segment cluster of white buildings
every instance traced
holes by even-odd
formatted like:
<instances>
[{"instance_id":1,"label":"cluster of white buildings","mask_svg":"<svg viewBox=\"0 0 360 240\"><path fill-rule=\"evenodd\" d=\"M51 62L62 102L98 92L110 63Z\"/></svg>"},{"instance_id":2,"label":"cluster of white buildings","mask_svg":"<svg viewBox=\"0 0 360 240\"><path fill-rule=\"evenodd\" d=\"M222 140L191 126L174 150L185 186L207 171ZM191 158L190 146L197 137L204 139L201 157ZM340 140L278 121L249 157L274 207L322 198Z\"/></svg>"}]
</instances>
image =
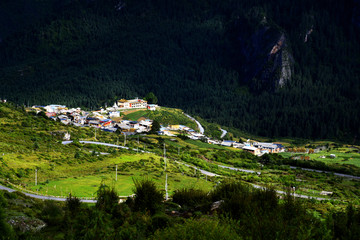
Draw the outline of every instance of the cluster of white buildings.
<instances>
[{"instance_id":1,"label":"cluster of white buildings","mask_svg":"<svg viewBox=\"0 0 360 240\"><path fill-rule=\"evenodd\" d=\"M136 98L129 100L122 99L118 101L111 107L101 108L100 110L90 112L84 111L79 108L73 108L69 109L63 105L34 106L31 108L37 112L44 111L49 118L60 121L64 124L71 124L77 126L85 126L98 128L105 131L114 132L118 130L127 135L149 132L151 129L153 121L149 119L145 119L140 121L121 120L113 121L119 118L122 110L141 109L155 110L160 106L153 104L147 104L146 100ZM243 143L225 140L214 140L184 125L170 125L166 127L161 127L159 135L175 136L181 132L187 135L190 139L197 140L205 140L210 144L215 144L230 147L239 148L258 156L268 153L277 153L285 151L285 149L281 144L262 142L254 142L249 140Z\"/></svg>"},{"instance_id":2,"label":"cluster of white buildings","mask_svg":"<svg viewBox=\"0 0 360 240\"><path fill-rule=\"evenodd\" d=\"M121 116L121 111L132 109L145 109L153 111L160 107L154 104L148 104L145 100L136 98L129 100L122 99L118 101L111 107L102 108L99 110L90 112L82 110L81 108L68 108L64 105L60 105L34 106L31 108L37 113L44 111L47 117L61 122L66 125L70 124L82 127L94 127L99 128L105 131L114 132L118 130L125 134L133 134L151 131L152 121L153 120L147 119L140 121L119 120L114 121Z\"/></svg>"},{"instance_id":3,"label":"cluster of white buildings","mask_svg":"<svg viewBox=\"0 0 360 240\"><path fill-rule=\"evenodd\" d=\"M275 153L284 152L285 150L284 146L280 144L263 142L252 142L249 140L245 142L242 143L234 141L225 140L220 142L220 141L209 140L208 142L212 144L218 144L224 146L238 148L242 149L255 155L260 156L267 153Z\"/></svg>"},{"instance_id":4,"label":"cluster of white buildings","mask_svg":"<svg viewBox=\"0 0 360 240\"><path fill-rule=\"evenodd\" d=\"M146 109L151 111L155 111L159 106L155 104L148 104L147 101L146 101L142 99L137 98L129 100L124 99L118 100L117 104L114 105L113 108L118 109L122 109L126 110L131 109L137 109L146 108Z\"/></svg>"},{"instance_id":5,"label":"cluster of white buildings","mask_svg":"<svg viewBox=\"0 0 360 240\"><path fill-rule=\"evenodd\" d=\"M182 125L170 125L166 127L161 127L159 134L162 135L172 136L176 136L175 131L179 131L185 133L190 139L197 140L204 138L208 138L203 134L199 133L192 129L186 126Z\"/></svg>"}]
</instances>

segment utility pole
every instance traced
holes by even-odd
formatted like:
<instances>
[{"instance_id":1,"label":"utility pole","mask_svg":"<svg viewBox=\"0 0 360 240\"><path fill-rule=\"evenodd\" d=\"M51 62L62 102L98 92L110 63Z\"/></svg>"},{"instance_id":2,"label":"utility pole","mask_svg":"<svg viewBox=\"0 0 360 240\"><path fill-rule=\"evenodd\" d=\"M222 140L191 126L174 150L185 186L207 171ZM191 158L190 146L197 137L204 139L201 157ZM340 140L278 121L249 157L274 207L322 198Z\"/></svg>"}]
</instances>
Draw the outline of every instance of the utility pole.
<instances>
[{"instance_id":1,"label":"utility pole","mask_svg":"<svg viewBox=\"0 0 360 240\"><path fill-rule=\"evenodd\" d=\"M165 142L164 145L164 160L165 164L164 171L166 173L165 177L166 175L165 184L165 200L168 200L168 190L167 177L168 179L166 171L167 164L166 161L166 153Z\"/></svg>"},{"instance_id":2,"label":"utility pole","mask_svg":"<svg viewBox=\"0 0 360 240\"><path fill-rule=\"evenodd\" d=\"M37 186L37 169L35 169L35 186Z\"/></svg>"},{"instance_id":3,"label":"utility pole","mask_svg":"<svg viewBox=\"0 0 360 240\"><path fill-rule=\"evenodd\" d=\"M166 153L165 142L164 144L164 160L165 166L164 170L166 173L166 168L167 164L166 159Z\"/></svg>"},{"instance_id":4,"label":"utility pole","mask_svg":"<svg viewBox=\"0 0 360 240\"><path fill-rule=\"evenodd\" d=\"M168 189L167 180L168 176L166 172L166 174L165 188L166 195L165 193L165 200L168 200Z\"/></svg>"},{"instance_id":5,"label":"utility pole","mask_svg":"<svg viewBox=\"0 0 360 240\"><path fill-rule=\"evenodd\" d=\"M293 188L294 194L293 192L294 202L295 200L295 185Z\"/></svg>"},{"instance_id":6,"label":"utility pole","mask_svg":"<svg viewBox=\"0 0 360 240\"><path fill-rule=\"evenodd\" d=\"M96 131L97 129L95 127L95 141L96 139Z\"/></svg>"},{"instance_id":7,"label":"utility pole","mask_svg":"<svg viewBox=\"0 0 360 240\"><path fill-rule=\"evenodd\" d=\"M124 132L124 146L126 146L126 134Z\"/></svg>"},{"instance_id":8,"label":"utility pole","mask_svg":"<svg viewBox=\"0 0 360 240\"><path fill-rule=\"evenodd\" d=\"M116 174L115 179L117 182L117 175L118 165L116 165Z\"/></svg>"}]
</instances>

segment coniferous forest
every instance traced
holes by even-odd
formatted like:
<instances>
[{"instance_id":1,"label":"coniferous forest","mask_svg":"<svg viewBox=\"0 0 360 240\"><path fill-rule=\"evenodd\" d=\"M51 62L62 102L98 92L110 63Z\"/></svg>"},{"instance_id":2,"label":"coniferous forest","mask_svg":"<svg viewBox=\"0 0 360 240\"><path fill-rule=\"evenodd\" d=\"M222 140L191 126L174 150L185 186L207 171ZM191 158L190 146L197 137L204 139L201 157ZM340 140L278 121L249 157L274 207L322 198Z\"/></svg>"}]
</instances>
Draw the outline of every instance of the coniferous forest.
<instances>
[{"instance_id":1,"label":"coniferous forest","mask_svg":"<svg viewBox=\"0 0 360 240\"><path fill-rule=\"evenodd\" d=\"M358 0L330 0L274 1L258 0L249 1L229 0L176 0L50 0L44 1L30 0L0 1L0 97L24 105L59 103L74 106L93 108L105 103L112 104L116 98L144 97L148 92L154 92L160 105L179 108L210 121L256 135L271 137L330 138L358 144L360 137L360 79L360 9Z\"/></svg>"}]
</instances>

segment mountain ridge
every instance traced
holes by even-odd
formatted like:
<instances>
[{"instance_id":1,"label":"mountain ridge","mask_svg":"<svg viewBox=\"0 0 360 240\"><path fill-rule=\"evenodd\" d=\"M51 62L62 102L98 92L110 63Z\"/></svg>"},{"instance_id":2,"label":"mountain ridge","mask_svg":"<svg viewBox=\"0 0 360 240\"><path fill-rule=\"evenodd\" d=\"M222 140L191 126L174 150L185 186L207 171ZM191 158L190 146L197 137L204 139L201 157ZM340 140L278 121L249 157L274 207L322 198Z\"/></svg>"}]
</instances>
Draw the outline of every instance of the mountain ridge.
<instances>
[{"instance_id":1,"label":"mountain ridge","mask_svg":"<svg viewBox=\"0 0 360 240\"><path fill-rule=\"evenodd\" d=\"M148 1L123 1L124 5L119 12L115 9L119 1L73 1L63 2L46 20L8 35L0 44L0 80L2 84L0 96L21 104L46 104L52 102L94 108L101 102L112 102L117 95L126 98L142 96L151 91L155 93L164 106L179 107L192 114L196 114L207 120L257 135L272 137L283 136L313 138L334 138L352 141L360 134L360 130L355 122L360 118L358 109L360 88L358 81L359 71L359 33L353 23L354 1L305 1L298 3L275 2L271 5L262 0L249 3L242 1L216 1L208 0L200 2L156 0ZM285 43L270 59L269 55L283 34ZM260 35L263 26L270 28L266 35ZM258 42L251 46L251 36ZM309 29L313 30L308 36Z\"/></svg>"}]
</instances>

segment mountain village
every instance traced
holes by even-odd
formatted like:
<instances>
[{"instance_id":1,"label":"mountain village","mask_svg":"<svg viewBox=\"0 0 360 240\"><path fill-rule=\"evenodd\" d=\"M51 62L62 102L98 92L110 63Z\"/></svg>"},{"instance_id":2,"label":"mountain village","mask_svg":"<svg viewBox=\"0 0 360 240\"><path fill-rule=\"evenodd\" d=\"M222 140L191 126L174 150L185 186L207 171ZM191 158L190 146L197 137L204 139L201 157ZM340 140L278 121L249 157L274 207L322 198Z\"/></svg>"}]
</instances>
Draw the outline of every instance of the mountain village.
<instances>
[{"instance_id":1,"label":"mountain village","mask_svg":"<svg viewBox=\"0 0 360 240\"><path fill-rule=\"evenodd\" d=\"M130 100L122 99L115 102L113 106L94 111L86 111L79 108L69 108L64 105L55 105L55 104L43 106L35 105L29 110L37 113L44 112L48 118L58 121L66 125L73 125L79 127L93 127L105 131L114 133L119 130L124 135L131 135L149 133L152 127L153 120L149 119L142 119L138 121L125 120L121 118L121 113L125 111L141 110L155 111L161 107L156 104L150 104L144 99L135 98ZM184 125L172 125L162 126L161 124L160 130L156 133L160 135L175 136L184 133L191 139L196 140L201 140L211 144L221 145L227 147L239 148L258 156L269 153L275 153L284 152L285 148L280 144L275 143L259 142L248 140L242 143L234 141L213 139ZM67 133L64 137L64 140L70 140L71 135Z\"/></svg>"}]
</instances>

